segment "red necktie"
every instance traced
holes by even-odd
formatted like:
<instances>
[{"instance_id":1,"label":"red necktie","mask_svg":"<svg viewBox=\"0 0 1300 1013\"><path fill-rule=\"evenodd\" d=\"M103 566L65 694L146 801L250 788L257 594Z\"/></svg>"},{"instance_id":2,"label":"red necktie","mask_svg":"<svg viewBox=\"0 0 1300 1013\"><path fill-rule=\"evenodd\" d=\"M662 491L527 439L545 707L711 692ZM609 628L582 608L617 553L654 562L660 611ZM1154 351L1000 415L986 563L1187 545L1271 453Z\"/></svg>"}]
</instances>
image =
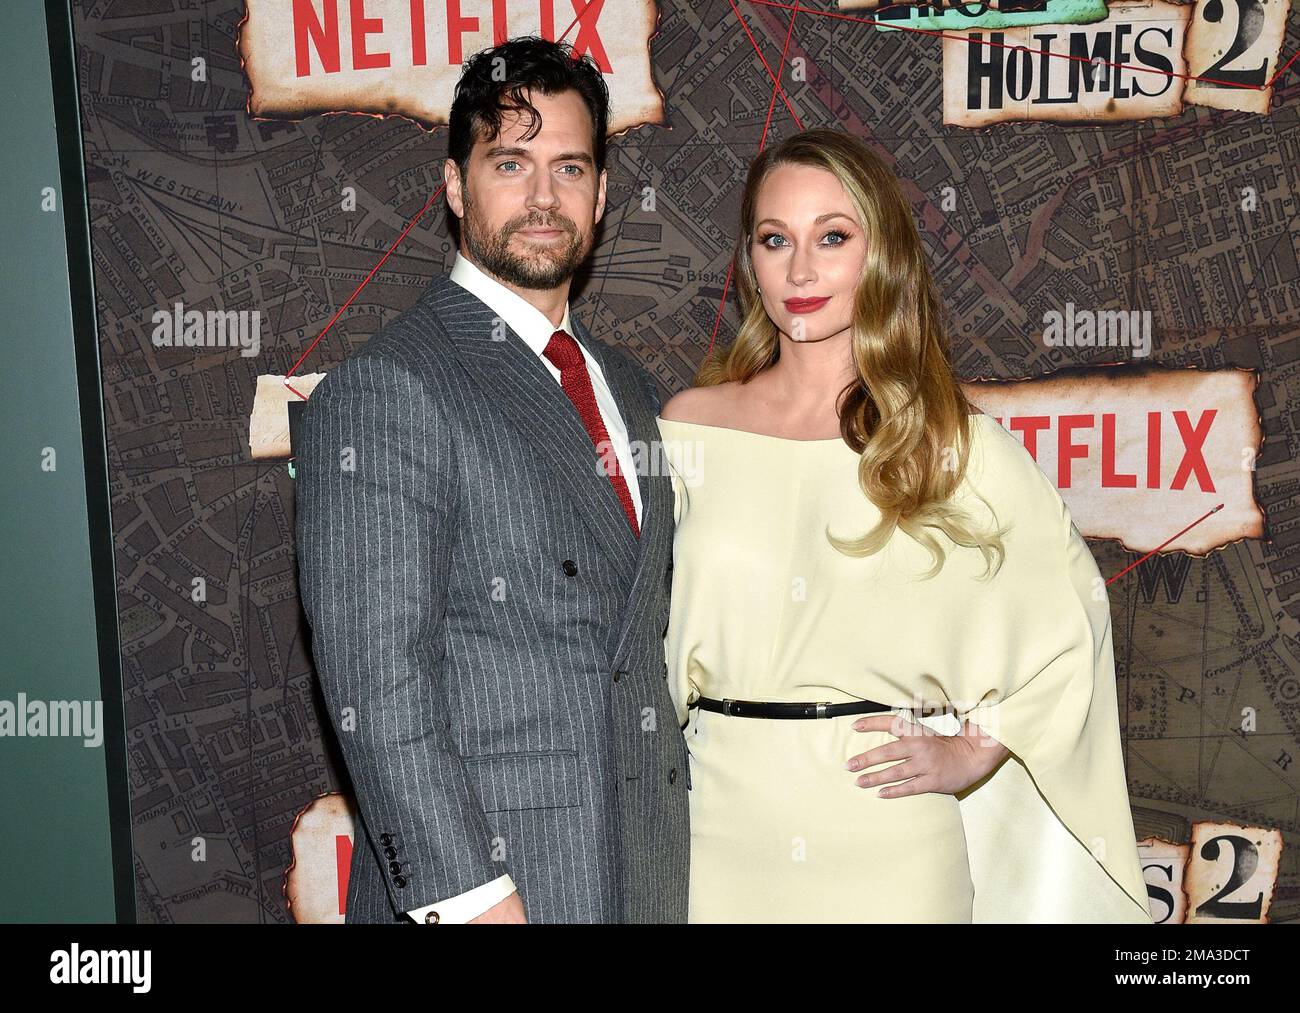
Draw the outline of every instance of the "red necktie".
<instances>
[{"instance_id":1,"label":"red necktie","mask_svg":"<svg viewBox=\"0 0 1300 1013\"><path fill-rule=\"evenodd\" d=\"M600 414L592 385L581 348L573 337L561 329L553 333L543 355L559 369L561 386L577 410L596 450L601 456L603 465L627 516L634 533L639 539L639 526L629 488L620 468L606 429Z\"/></svg>"}]
</instances>

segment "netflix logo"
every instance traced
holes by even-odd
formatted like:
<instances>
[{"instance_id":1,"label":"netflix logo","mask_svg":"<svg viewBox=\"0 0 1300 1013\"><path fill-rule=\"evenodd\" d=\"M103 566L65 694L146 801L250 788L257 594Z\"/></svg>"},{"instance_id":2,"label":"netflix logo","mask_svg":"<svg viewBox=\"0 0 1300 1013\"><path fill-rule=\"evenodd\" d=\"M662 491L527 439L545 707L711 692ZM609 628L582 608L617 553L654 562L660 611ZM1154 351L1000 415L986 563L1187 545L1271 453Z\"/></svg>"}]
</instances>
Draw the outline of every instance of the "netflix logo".
<instances>
[{"instance_id":1,"label":"netflix logo","mask_svg":"<svg viewBox=\"0 0 1300 1013\"><path fill-rule=\"evenodd\" d=\"M490 46L508 40L511 11L528 14L530 24L536 21L540 37L556 41L557 0L408 0L400 6L397 17L376 15L380 8L393 6L370 0L371 13L367 14L367 0L292 0L291 13L296 76L309 77L314 65L325 73L339 73L343 65L345 32L350 42L346 52L355 71L392 67L394 57L412 67L422 67L440 59L445 66L459 67L466 59L465 39L484 43L490 26ZM573 9L560 15L568 20L560 25L561 33L576 27L567 37L579 56L589 55L605 75L615 73L600 36L600 19L607 0L561 0L562 5Z\"/></svg>"},{"instance_id":2,"label":"netflix logo","mask_svg":"<svg viewBox=\"0 0 1300 1013\"><path fill-rule=\"evenodd\" d=\"M1144 428L1142 440L1136 440L1128 433L1123 444L1142 450L1139 469L1129 474L1117 468L1117 413L1012 416L1005 422L999 417L995 420L1020 436L1027 451L1038 462L1040 437L1055 440L1055 483L1059 491L1071 488L1074 478L1073 461L1091 458L1096 450L1100 467L1093 472L1103 488L1137 488L1142 477L1143 488L1183 490L1191 479L1203 492L1216 492L1204 452L1204 447L1218 409L1211 408L1202 411L1194 424L1188 411L1177 410L1169 413L1179 444L1179 461L1171 476L1164 470L1167 413L1151 411L1145 413L1145 419L1125 419Z\"/></svg>"},{"instance_id":3,"label":"netflix logo","mask_svg":"<svg viewBox=\"0 0 1300 1013\"><path fill-rule=\"evenodd\" d=\"M1181 551L1202 553L1245 537L1264 537L1263 514L1254 496L1255 465L1264 438L1252 395L1258 379L1253 371L1229 369L1207 371L1118 365L1065 372L1037 380L964 383L966 396L1016 438L1062 496L1079 531L1088 537L1117 539L1133 551ZM1221 504L1222 508L1181 535L1180 530Z\"/></svg>"},{"instance_id":4,"label":"netflix logo","mask_svg":"<svg viewBox=\"0 0 1300 1013\"><path fill-rule=\"evenodd\" d=\"M591 59L606 78L611 97L611 134L640 124L664 122L662 96L653 79L649 44L659 22L655 0L247 0L248 14L240 27L239 46L250 87L248 111L257 117L297 119L316 114L347 112L405 116L427 126L445 124L462 64L473 54L519 36L535 36L567 42L579 56Z\"/></svg>"}]
</instances>

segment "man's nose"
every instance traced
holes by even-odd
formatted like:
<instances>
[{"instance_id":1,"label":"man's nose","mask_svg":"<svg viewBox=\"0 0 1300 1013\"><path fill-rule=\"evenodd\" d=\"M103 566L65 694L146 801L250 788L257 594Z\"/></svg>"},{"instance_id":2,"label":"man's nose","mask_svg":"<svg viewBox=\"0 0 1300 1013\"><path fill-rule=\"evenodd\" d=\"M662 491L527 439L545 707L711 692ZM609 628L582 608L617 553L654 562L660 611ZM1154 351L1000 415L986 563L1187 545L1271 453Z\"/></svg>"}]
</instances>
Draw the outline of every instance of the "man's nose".
<instances>
[{"instance_id":1,"label":"man's nose","mask_svg":"<svg viewBox=\"0 0 1300 1013\"><path fill-rule=\"evenodd\" d=\"M549 173L537 173L529 189L528 200L528 206L533 209L542 210L548 210L559 206L559 200L552 180Z\"/></svg>"}]
</instances>

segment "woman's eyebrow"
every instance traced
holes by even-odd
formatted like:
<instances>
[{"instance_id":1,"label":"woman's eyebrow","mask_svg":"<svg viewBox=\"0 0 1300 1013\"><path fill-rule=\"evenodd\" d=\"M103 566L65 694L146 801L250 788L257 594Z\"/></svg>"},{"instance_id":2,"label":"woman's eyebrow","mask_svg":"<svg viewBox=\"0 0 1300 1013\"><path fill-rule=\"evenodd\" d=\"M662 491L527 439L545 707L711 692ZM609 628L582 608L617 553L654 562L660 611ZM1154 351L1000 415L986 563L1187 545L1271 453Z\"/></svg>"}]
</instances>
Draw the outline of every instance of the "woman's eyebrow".
<instances>
[{"instance_id":1,"label":"woman's eyebrow","mask_svg":"<svg viewBox=\"0 0 1300 1013\"><path fill-rule=\"evenodd\" d=\"M842 217L847 219L853 221L852 217L840 212L830 212L820 215L815 219L813 224L816 225L835 217ZM782 220L772 218L768 218L756 223L759 225L770 223L783 228L789 228Z\"/></svg>"}]
</instances>

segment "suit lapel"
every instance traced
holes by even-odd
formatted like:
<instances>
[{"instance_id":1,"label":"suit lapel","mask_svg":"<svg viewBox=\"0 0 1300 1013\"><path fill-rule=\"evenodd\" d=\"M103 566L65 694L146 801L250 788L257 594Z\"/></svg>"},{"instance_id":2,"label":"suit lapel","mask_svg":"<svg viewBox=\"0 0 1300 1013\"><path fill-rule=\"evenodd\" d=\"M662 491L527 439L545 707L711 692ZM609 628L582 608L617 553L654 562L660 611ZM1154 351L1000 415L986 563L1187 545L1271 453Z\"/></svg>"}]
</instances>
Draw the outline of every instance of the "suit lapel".
<instances>
[{"instance_id":1,"label":"suit lapel","mask_svg":"<svg viewBox=\"0 0 1300 1013\"><path fill-rule=\"evenodd\" d=\"M576 504L582 519L612 559L629 574L636 568L638 544L609 478L600 469L598 456L572 402L526 343L480 299L443 275L432 282L423 299L440 321L471 378L505 416L521 441L526 442L552 469ZM615 392L621 407L624 402L620 392Z\"/></svg>"},{"instance_id":2,"label":"suit lapel","mask_svg":"<svg viewBox=\"0 0 1300 1013\"><path fill-rule=\"evenodd\" d=\"M638 444L644 449L650 445L651 436L646 428L654 429L653 414L646 405L646 395L637 377L628 370L620 357L604 344L595 340L580 321L571 314L570 321L576 338L599 363L624 423L632 451L642 509L641 526L643 534L649 520L650 492L646 468L641 466L645 455L638 453ZM624 476L629 482L633 476Z\"/></svg>"},{"instance_id":3,"label":"suit lapel","mask_svg":"<svg viewBox=\"0 0 1300 1013\"><path fill-rule=\"evenodd\" d=\"M615 668L623 664L635 615L635 605L650 589L650 581L662 579L671 553L673 507L671 486L661 452L661 441L652 403L636 371L613 350L593 340L576 318L571 317L576 337L599 361L622 415L632 447L642 504L641 536L638 544L635 568L629 587L628 601L611 655Z\"/></svg>"}]
</instances>

